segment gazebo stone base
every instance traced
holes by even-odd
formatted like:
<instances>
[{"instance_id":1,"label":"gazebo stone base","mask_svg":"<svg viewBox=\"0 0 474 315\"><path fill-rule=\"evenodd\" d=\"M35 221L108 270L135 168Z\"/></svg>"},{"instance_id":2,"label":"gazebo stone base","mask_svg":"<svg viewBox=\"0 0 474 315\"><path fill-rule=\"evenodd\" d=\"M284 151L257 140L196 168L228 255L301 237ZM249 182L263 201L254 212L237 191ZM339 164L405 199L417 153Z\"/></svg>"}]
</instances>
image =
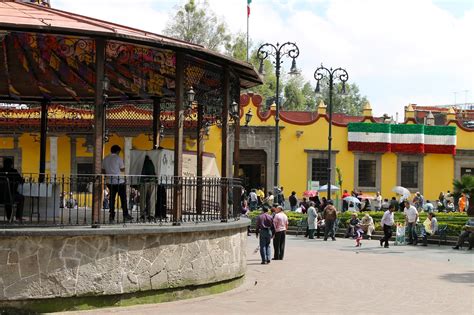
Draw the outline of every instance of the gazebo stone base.
<instances>
[{"instance_id":1,"label":"gazebo stone base","mask_svg":"<svg viewBox=\"0 0 474 315\"><path fill-rule=\"evenodd\" d=\"M91 296L60 298L54 298L35 300L7 301L3 301L0 307L0 311L4 311L8 314L31 314L31 312L40 313L80 310L86 310L107 307L120 307L144 304L150 304L167 302L221 293L236 288L242 284L244 280L244 275L236 278L215 283L199 285L194 285L172 289L168 289L145 291L123 294L99 296Z\"/></svg>"},{"instance_id":2,"label":"gazebo stone base","mask_svg":"<svg viewBox=\"0 0 474 315\"><path fill-rule=\"evenodd\" d=\"M34 311L59 310L111 305L128 305L134 303L150 303L165 301L227 290L236 285L245 274L246 266L246 230L249 220L245 219L239 221L224 223L208 223L177 226L130 225L126 227L80 228L37 228L9 229L0 231L0 303L0 307L20 306Z\"/></svg>"}]
</instances>

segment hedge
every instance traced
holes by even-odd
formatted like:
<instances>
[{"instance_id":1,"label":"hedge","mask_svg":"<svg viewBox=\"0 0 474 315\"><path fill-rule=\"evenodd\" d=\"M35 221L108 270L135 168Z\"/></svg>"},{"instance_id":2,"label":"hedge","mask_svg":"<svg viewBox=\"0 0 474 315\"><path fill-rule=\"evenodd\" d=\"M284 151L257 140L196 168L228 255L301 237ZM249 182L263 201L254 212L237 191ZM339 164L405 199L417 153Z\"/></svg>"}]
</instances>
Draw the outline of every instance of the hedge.
<instances>
[{"instance_id":1,"label":"hedge","mask_svg":"<svg viewBox=\"0 0 474 315\"><path fill-rule=\"evenodd\" d=\"M462 230L462 228L466 223L468 219L467 214L458 212L444 213L440 212L435 214L438 221L438 225L441 226L448 225L448 235L458 236ZM288 217L290 227L291 226L296 226L303 218L306 219L308 215L300 213L296 213L289 210L285 212ZM361 218L365 213L369 213L373 219L377 230L381 230L380 223L384 211L372 211L370 212L358 213L358 217ZM337 216L340 220L340 226L345 226L345 224L351 217L351 212L347 211ZM404 223L404 214L401 212L395 212L395 219L396 223ZM253 219L262 212L257 210L250 212L249 218ZM420 222L424 222L428 215L425 211L420 214Z\"/></svg>"}]
</instances>

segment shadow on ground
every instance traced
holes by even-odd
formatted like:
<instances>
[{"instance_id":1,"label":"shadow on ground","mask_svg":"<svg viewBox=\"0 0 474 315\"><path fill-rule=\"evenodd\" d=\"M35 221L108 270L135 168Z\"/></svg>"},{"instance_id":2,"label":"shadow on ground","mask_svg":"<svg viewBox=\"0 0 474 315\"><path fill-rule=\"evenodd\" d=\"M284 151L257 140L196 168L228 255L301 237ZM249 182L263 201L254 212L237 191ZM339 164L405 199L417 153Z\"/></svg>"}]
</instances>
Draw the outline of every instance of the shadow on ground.
<instances>
[{"instance_id":1,"label":"shadow on ground","mask_svg":"<svg viewBox=\"0 0 474 315\"><path fill-rule=\"evenodd\" d=\"M467 283L472 285L470 286L474 286L474 272L468 272L466 273L450 273L439 276L440 279L451 282L456 283Z\"/></svg>"}]
</instances>

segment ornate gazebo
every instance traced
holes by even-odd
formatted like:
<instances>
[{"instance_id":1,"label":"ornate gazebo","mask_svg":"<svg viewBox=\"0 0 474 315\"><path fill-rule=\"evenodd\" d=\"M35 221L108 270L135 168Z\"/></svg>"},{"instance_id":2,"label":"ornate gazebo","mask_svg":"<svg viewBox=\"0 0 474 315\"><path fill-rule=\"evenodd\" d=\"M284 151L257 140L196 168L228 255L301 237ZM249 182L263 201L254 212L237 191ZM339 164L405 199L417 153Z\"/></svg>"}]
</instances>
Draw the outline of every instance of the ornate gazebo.
<instances>
[{"instance_id":1,"label":"ornate gazebo","mask_svg":"<svg viewBox=\"0 0 474 315\"><path fill-rule=\"evenodd\" d=\"M103 156L104 138L111 127L120 128L120 120L113 121L113 112L125 104L132 107L134 113L144 110L153 116L151 128L154 149L158 142L160 130L174 133L174 161L173 222L178 223L182 220L182 179L183 131L186 127L197 134L197 173L196 210L199 215L202 204L202 147L199 143L204 127L215 124L222 126L222 143L221 178L233 177L227 173L229 157L228 140L229 120L241 114L238 106L240 91L263 83L252 65L206 49L201 46L156 34L38 5L9 1L0 1L0 103L22 105L29 111L38 114L35 118L40 137L40 161L38 170L39 182L44 181L46 160L46 141L48 134L49 117L57 117L53 112L60 108L65 112L70 108L87 111L90 123L85 125L85 115L79 118L70 115L70 129L81 128L90 134L93 147L93 170L97 180L93 180L92 199L92 226L98 226L101 206L102 192L100 177ZM221 207L221 220L227 220L226 206L230 195L227 187L219 190ZM0 118L10 132L19 131L21 126L14 121L17 117L7 116ZM235 144L238 148L239 123L235 127ZM234 169L238 169L238 154L234 154ZM161 119L165 110L169 120L165 123Z\"/></svg>"}]
</instances>

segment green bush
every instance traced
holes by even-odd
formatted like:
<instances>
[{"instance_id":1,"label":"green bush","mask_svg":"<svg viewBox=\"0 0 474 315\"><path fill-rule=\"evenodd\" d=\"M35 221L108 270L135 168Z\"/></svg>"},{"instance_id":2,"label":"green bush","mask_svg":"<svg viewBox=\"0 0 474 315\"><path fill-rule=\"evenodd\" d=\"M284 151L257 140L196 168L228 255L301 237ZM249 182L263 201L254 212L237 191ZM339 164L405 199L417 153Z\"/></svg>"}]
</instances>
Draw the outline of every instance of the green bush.
<instances>
[{"instance_id":1,"label":"green bush","mask_svg":"<svg viewBox=\"0 0 474 315\"><path fill-rule=\"evenodd\" d=\"M453 212L449 213L444 213L435 213L440 227L447 225L448 227L448 235L456 236L460 234L464 225L468 219L466 213ZM302 219L306 219L308 215L285 210L285 214L288 216L289 226L296 226ZM383 211L372 211L368 212L373 219L377 231L381 231L380 222L383 215ZM345 226L346 222L350 220L351 216L351 212L339 213L340 227ZM395 223L404 223L404 216L402 212L395 212ZM257 217L262 212L257 210L250 212L250 218L252 219ZM424 222L428 215L425 211L420 214L420 222ZM366 213L358 213L358 217L361 218Z\"/></svg>"}]
</instances>

